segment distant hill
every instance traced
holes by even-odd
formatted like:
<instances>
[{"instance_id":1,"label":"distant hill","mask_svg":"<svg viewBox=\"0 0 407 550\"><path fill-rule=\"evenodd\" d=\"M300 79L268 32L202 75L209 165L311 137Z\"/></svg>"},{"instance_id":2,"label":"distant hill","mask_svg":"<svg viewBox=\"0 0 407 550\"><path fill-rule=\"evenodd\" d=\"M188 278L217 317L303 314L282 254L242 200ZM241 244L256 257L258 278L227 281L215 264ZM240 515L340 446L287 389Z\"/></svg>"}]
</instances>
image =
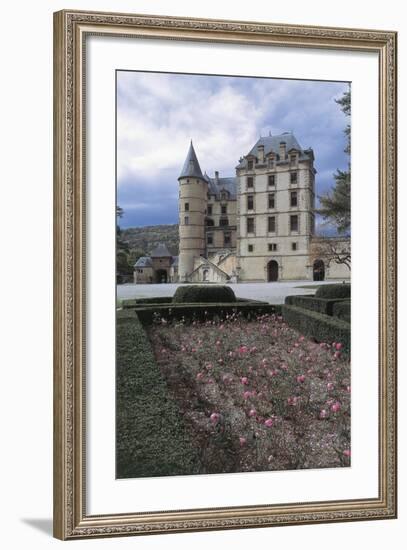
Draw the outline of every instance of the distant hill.
<instances>
[{"instance_id":1,"label":"distant hill","mask_svg":"<svg viewBox=\"0 0 407 550\"><path fill-rule=\"evenodd\" d=\"M164 243L170 252L176 257L179 253L179 232L177 224L173 224L169 225L160 225L140 227L128 228L122 230L122 239L127 242L129 247L132 261L143 255L147 255L160 243Z\"/></svg>"}]
</instances>

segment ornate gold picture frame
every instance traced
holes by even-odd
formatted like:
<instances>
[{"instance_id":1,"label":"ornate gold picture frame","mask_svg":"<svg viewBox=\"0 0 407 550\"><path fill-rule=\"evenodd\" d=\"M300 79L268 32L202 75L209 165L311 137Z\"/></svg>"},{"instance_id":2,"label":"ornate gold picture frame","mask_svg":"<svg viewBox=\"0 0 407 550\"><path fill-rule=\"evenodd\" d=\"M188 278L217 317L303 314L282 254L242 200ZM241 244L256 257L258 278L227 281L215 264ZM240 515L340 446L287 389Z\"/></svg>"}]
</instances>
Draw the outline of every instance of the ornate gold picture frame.
<instances>
[{"instance_id":1,"label":"ornate gold picture frame","mask_svg":"<svg viewBox=\"0 0 407 550\"><path fill-rule=\"evenodd\" d=\"M115 14L64 10L54 14L54 346L54 536L60 539L163 533L395 518L397 512L396 457L396 46L397 34L390 31L332 28L125 14ZM203 507L160 511L134 510L97 514L89 513L87 490L89 473L88 450L86 344L89 327L87 321L87 210L90 198L86 192L87 171L86 144L89 138L86 121L87 41L91 36L108 36L112 39L151 39L161 41L208 43L216 45L244 45L248 47L290 48L296 51L320 50L370 53L377 55L379 112L377 144L379 161L377 209L378 223L378 265L372 268L378 271L379 291L372 299L378 302L378 394L377 495L373 497L303 502L296 500L279 504L263 502L256 504L219 507L215 504Z\"/></svg>"}]
</instances>

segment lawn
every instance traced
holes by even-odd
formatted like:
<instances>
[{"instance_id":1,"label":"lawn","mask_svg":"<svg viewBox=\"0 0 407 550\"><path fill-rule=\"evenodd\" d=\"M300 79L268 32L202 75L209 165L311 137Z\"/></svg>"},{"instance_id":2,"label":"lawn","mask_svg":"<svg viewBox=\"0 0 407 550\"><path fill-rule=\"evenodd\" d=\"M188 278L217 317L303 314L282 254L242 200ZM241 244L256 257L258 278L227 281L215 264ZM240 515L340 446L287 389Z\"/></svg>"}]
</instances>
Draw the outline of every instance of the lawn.
<instances>
[{"instance_id":1,"label":"lawn","mask_svg":"<svg viewBox=\"0 0 407 550\"><path fill-rule=\"evenodd\" d=\"M171 422L176 420L177 428L172 447L176 448L176 439L182 440L187 453L191 453L186 473L214 473L337 467L350 466L350 360L341 354L342 342L317 343L302 336L286 324L280 316L268 314L259 315L249 320L234 313L224 318L199 322L158 320L147 328L155 360L156 375L160 383L160 396L155 394L155 405L148 408L156 417L162 419L167 413L159 410L161 397L172 414L156 428L169 431ZM149 429L154 431L154 422L149 422ZM179 467L172 473L179 473Z\"/></svg>"}]
</instances>

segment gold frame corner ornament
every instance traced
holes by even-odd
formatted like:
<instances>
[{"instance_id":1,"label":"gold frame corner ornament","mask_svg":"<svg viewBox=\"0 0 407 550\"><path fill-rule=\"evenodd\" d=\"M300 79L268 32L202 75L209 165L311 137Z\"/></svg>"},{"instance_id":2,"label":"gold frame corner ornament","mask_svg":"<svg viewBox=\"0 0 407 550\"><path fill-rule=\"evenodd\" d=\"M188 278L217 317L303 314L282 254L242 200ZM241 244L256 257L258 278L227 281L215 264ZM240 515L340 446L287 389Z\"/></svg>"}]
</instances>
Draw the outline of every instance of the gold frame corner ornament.
<instances>
[{"instance_id":1,"label":"gold frame corner ornament","mask_svg":"<svg viewBox=\"0 0 407 550\"><path fill-rule=\"evenodd\" d=\"M352 29L128 14L118 14L64 10L54 13L54 350L54 535L61 539L194 531L395 518L397 513L396 384L396 167L396 80L397 34L391 31ZM188 510L172 512L114 514L101 516L86 515L85 488L85 379L84 375L85 301L85 229L83 89L84 63L83 48L86 35L96 34L119 36L285 46L290 47L369 51L377 53L379 62L379 318L379 493L377 498L277 505Z\"/></svg>"}]
</instances>

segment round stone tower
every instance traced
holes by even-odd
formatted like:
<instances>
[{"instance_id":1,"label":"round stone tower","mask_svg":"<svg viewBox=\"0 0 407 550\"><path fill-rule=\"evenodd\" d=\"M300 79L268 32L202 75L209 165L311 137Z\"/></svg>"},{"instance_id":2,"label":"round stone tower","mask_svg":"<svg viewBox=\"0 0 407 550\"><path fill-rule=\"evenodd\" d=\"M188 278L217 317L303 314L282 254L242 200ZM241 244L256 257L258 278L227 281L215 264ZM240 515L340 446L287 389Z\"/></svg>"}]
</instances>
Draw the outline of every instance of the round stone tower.
<instances>
[{"instance_id":1,"label":"round stone tower","mask_svg":"<svg viewBox=\"0 0 407 550\"><path fill-rule=\"evenodd\" d=\"M194 269L194 258L199 257L205 254L205 220L207 204L207 200L208 184L201 171L199 163L191 140L191 142L188 153L180 175L178 179L179 183L179 235L180 239L179 248L179 265L178 270L180 282L187 282L189 276Z\"/></svg>"}]
</instances>

